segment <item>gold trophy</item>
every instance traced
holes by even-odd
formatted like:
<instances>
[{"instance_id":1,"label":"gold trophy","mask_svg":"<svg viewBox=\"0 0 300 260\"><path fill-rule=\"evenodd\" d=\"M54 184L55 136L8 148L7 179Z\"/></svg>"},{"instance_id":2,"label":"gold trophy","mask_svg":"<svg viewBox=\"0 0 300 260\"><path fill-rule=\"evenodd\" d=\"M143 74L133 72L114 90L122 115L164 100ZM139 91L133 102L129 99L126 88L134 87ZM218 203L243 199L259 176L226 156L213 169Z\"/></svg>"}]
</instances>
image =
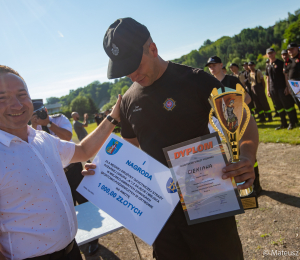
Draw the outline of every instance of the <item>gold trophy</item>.
<instances>
[{"instance_id":1,"label":"gold trophy","mask_svg":"<svg viewBox=\"0 0 300 260\"><path fill-rule=\"evenodd\" d=\"M239 161L239 142L243 135L249 122L251 114L249 109L246 103L244 103L245 91L243 87L239 83L236 86L236 91L232 91L226 92L219 94L217 89L214 88L209 98L209 103L211 104L212 108L209 115L209 120L212 127L217 131L219 135L227 144L230 155L232 159L232 163L235 163ZM239 190L239 192L244 209L257 208L257 200L256 196L252 194L253 192L253 185L247 189ZM213 114L216 116L222 128L223 133L218 129L213 120ZM244 110L246 114L246 118L242 128L241 128ZM232 180L234 183L234 178Z\"/></svg>"}]
</instances>

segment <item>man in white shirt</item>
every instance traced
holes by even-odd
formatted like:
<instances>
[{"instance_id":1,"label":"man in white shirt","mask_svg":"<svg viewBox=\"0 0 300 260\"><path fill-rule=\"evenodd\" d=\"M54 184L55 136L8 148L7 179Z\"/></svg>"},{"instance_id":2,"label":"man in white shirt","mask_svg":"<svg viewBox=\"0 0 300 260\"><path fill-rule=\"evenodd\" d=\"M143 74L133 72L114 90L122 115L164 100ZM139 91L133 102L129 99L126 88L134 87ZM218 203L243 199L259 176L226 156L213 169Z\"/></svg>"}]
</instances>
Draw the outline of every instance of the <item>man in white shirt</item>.
<instances>
[{"instance_id":1,"label":"man in white shirt","mask_svg":"<svg viewBox=\"0 0 300 260\"><path fill-rule=\"evenodd\" d=\"M32 100L34 107L37 107L38 111L34 113L33 117L31 119L32 127L37 130L43 130L54 136L66 141L72 141L72 125L68 118L62 114L48 115L48 111L40 100ZM74 205L74 206L78 205L75 203L81 204L87 202L87 199L85 198L79 193L76 190L83 178L83 176L81 173L83 169L81 162L78 162L67 165L64 169L68 182L70 186ZM89 242L88 254L91 255L95 254L99 248L98 239ZM46 114L41 119L38 115L40 110Z\"/></svg>"},{"instance_id":2,"label":"man in white shirt","mask_svg":"<svg viewBox=\"0 0 300 260\"><path fill-rule=\"evenodd\" d=\"M77 221L70 189L63 168L70 163L85 161L96 154L114 128L114 123L119 120L119 107L121 100L120 95L115 107L107 118L87 137L78 145L71 142L63 141L42 131L37 131L27 125L33 113L33 106L25 82L19 74L11 68L0 65L0 206L0 259L18 260L23 259L57 259L61 260L70 259L74 260L81 259L81 254L74 239L77 231ZM93 174L90 169L83 174Z\"/></svg>"}]
</instances>

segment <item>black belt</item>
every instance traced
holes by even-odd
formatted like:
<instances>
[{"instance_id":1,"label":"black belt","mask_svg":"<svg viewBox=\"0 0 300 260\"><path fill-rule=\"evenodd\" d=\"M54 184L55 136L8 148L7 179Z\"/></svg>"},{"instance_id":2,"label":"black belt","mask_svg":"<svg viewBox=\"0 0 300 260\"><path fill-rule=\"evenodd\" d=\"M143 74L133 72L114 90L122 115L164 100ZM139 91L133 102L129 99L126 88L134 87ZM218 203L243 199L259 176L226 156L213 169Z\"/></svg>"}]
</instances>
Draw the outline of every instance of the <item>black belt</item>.
<instances>
[{"instance_id":1,"label":"black belt","mask_svg":"<svg viewBox=\"0 0 300 260\"><path fill-rule=\"evenodd\" d=\"M75 242L75 238L68 246L61 250L53 253L36 257L24 259L27 260L57 260L64 256L68 255L72 250Z\"/></svg>"},{"instance_id":2,"label":"black belt","mask_svg":"<svg viewBox=\"0 0 300 260\"><path fill-rule=\"evenodd\" d=\"M64 168L64 172L66 173L68 171L77 164L75 163L73 163Z\"/></svg>"}]
</instances>

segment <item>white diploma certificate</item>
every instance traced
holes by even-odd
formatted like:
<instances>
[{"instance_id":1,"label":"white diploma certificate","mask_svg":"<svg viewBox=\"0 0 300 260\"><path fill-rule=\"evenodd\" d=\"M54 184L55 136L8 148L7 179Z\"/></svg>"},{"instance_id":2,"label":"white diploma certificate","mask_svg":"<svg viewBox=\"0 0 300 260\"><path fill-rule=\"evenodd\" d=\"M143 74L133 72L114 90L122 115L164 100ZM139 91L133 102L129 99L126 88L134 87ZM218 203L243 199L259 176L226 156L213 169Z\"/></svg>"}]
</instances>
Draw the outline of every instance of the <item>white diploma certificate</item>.
<instances>
[{"instance_id":1,"label":"white diploma certificate","mask_svg":"<svg viewBox=\"0 0 300 260\"><path fill-rule=\"evenodd\" d=\"M176 183L181 202L187 221L189 225L226 217L238 214L244 213L243 209L236 185L234 180L229 179L223 180L222 177L223 173L222 168L226 166L227 159L219 137L217 133L208 135L177 144L163 149L173 176Z\"/></svg>"},{"instance_id":2,"label":"white diploma certificate","mask_svg":"<svg viewBox=\"0 0 300 260\"><path fill-rule=\"evenodd\" d=\"M172 174L168 168L148 155L144 152L126 141L113 134L111 134L96 156L93 162L96 164L95 175L85 176L77 189L78 192L99 208L108 214L137 236L151 246L158 235L178 203L179 199L175 183L172 178Z\"/></svg>"},{"instance_id":3,"label":"white diploma certificate","mask_svg":"<svg viewBox=\"0 0 300 260\"><path fill-rule=\"evenodd\" d=\"M289 83L293 91L298 99L300 100L300 81L290 80L288 80Z\"/></svg>"}]
</instances>

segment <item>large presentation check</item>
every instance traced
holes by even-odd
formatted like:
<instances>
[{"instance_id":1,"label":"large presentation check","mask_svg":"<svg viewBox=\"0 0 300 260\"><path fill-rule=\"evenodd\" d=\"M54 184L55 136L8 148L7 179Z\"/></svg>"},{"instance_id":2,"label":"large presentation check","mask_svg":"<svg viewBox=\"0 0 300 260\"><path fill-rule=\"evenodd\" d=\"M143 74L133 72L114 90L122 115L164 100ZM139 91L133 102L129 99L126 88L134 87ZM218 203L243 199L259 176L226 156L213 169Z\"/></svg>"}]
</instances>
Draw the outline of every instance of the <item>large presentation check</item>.
<instances>
[{"instance_id":1,"label":"large presentation check","mask_svg":"<svg viewBox=\"0 0 300 260\"><path fill-rule=\"evenodd\" d=\"M151 246L175 208L179 201L179 197L170 170L159 162L154 159L141 150L124 140L113 134L111 134L92 162L96 164L95 175L87 176L86 175L76 190L95 205L115 219L132 232Z\"/></svg>"},{"instance_id":2,"label":"large presentation check","mask_svg":"<svg viewBox=\"0 0 300 260\"><path fill-rule=\"evenodd\" d=\"M300 81L290 80L288 80L289 83L293 91L298 99L300 100Z\"/></svg>"},{"instance_id":3,"label":"large presentation check","mask_svg":"<svg viewBox=\"0 0 300 260\"><path fill-rule=\"evenodd\" d=\"M187 221L189 225L240 214L244 212L235 182L230 179L222 180L222 168L226 166L227 159L219 137L217 133L212 134L200 137L168 147L163 149L174 178L178 187L178 191L180 199Z\"/></svg>"}]
</instances>

